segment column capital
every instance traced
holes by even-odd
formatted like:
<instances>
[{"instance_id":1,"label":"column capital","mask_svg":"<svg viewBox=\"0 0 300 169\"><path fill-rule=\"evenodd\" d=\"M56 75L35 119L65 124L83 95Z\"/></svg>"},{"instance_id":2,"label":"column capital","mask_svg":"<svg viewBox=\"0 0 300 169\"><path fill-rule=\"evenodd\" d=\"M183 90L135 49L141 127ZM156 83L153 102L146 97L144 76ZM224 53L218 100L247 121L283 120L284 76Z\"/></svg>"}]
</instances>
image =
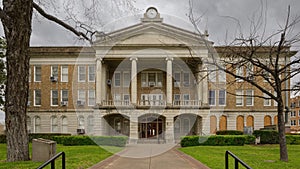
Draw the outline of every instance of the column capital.
<instances>
[{"instance_id":1,"label":"column capital","mask_svg":"<svg viewBox=\"0 0 300 169\"><path fill-rule=\"evenodd\" d=\"M173 57L166 57L166 61L173 61Z\"/></svg>"},{"instance_id":2,"label":"column capital","mask_svg":"<svg viewBox=\"0 0 300 169\"><path fill-rule=\"evenodd\" d=\"M136 57L130 57L130 61L134 61L133 60L137 61L139 59Z\"/></svg>"},{"instance_id":3,"label":"column capital","mask_svg":"<svg viewBox=\"0 0 300 169\"><path fill-rule=\"evenodd\" d=\"M96 61L102 61L103 59L103 57L99 56L100 57L96 56Z\"/></svg>"}]
</instances>

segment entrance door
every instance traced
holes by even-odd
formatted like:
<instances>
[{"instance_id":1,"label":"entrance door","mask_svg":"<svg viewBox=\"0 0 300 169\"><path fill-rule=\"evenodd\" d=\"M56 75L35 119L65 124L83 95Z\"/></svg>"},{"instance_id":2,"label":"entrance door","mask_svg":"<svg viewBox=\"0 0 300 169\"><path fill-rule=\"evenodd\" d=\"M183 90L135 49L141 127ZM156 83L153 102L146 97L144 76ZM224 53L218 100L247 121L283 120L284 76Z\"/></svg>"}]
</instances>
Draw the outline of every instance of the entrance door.
<instances>
[{"instance_id":1,"label":"entrance door","mask_svg":"<svg viewBox=\"0 0 300 169\"><path fill-rule=\"evenodd\" d=\"M154 139L163 138L162 133L163 135L163 122L162 118L151 117L151 116L149 117L145 117L140 121L139 126L140 138L147 138Z\"/></svg>"}]
</instances>

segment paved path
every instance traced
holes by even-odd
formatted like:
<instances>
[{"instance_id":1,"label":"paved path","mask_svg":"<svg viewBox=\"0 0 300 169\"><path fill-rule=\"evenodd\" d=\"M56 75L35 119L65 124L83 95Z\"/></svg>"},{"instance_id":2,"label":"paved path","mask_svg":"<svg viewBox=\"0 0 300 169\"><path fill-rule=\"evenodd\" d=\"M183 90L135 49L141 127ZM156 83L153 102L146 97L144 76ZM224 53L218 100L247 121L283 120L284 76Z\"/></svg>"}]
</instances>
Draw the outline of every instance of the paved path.
<instances>
[{"instance_id":1,"label":"paved path","mask_svg":"<svg viewBox=\"0 0 300 169\"><path fill-rule=\"evenodd\" d=\"M128 145L125 150L97 164L89 169L207 169L209 168L198 161L187 155L181 152L176 149L175 145L171 144L138 144L134 145Z\"/></svg>"}]
</instances>

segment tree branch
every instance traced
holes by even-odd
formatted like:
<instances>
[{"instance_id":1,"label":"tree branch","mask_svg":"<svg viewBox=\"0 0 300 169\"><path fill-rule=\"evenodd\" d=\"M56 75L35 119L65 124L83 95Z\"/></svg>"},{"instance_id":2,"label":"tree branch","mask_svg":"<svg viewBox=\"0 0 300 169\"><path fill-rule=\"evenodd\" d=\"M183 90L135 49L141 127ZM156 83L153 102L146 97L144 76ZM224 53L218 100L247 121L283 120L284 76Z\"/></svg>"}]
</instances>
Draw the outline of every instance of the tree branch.
<instances>
[{"instance_id":1,"label":"tree branch","mask_svg":"<svg viewBox=\"0 0 300 169\"><path fill-rule=\"evenodd\" d=\"M7 22L9 19L9 18L3 10L4 9L0 8L0 18L2 21L3 23L3 21L7 23Z\"/></svg>"},{"instance_id":2,"label":"tree branch","mask_svg":"<svg viewBox=\"0 0 300 169\"><path fill-rule=\"evenodd\" d=\"M85 33L78 31L71 26L66 23L58 18L49 14L46 13L39 5L34 2L33 3L33 8L40 14L44 17L60 25L66 29L70 31L76 35L76 36L81 37L86 40L90 42L92 45L92 39L88 37L87 36Z\"/></svg>"}]
</instances>

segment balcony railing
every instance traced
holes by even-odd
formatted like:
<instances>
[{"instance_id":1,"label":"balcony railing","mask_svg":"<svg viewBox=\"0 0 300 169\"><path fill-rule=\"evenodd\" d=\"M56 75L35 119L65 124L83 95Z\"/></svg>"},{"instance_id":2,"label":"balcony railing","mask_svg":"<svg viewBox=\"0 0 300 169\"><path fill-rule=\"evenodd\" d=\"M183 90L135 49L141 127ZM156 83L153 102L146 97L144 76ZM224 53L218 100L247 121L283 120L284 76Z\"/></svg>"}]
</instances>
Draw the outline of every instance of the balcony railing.
<instances>
[{"instance_id":1,"label":"balcony railing","mask_svg":"<svg viewBox=\"0 0 300 169\"><path fill-rule=\"evenodd\" d=\"M202 106L202 101L198 100L175 100L171 106L176 107L198 107ZM102 106L106 107L123 106L131 106L131 102L128 100L105 100L102 102ZM139 100L137 104L137 106L165 106L167 105L165 100Z\"/></svg>"}]
</instances>

